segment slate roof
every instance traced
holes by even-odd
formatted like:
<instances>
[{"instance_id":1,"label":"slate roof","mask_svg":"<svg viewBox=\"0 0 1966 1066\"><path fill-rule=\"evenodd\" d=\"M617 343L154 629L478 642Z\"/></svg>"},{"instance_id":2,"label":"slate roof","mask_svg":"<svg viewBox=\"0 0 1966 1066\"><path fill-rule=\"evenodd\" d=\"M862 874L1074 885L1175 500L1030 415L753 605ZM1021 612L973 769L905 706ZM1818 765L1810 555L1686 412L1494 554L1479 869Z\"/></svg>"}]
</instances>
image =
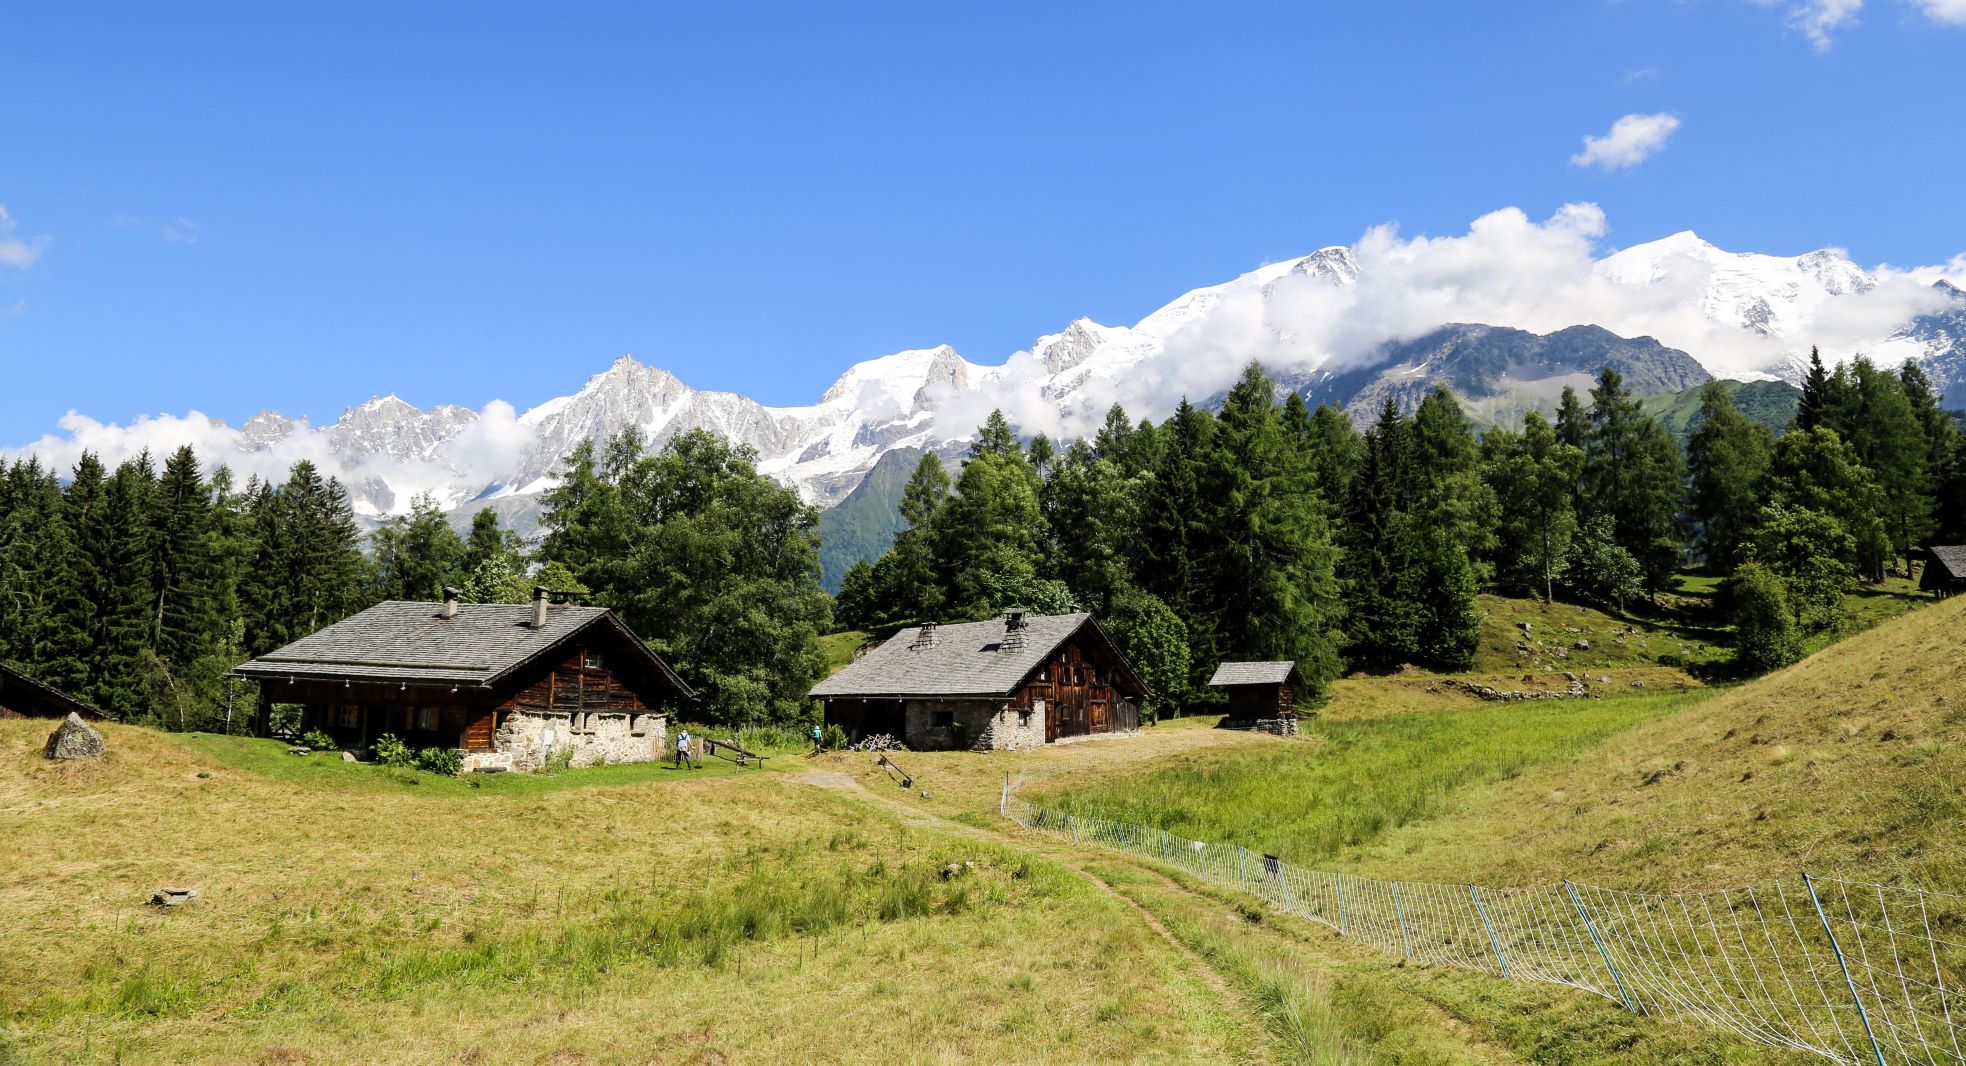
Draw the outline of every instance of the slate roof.
<instances>
[{"instance_id":1,"label":"slate roof","mask_svg":"<svg viewBox=\"0 0 1966 1066\"><path fill-rule=\"evenodd\" d=\"M913 648L922 627L905 628L874 650L809 690L814 698L1008 696L1062 645L1086 626L1107 646L1121 667L1114 678L1117 687L1140 696L1146 689L1122 654L1088 612L1048 616L1027 615L1022 649L1003 650L1004 620L938 625L934 647Z\"/></svg>"},{"instance_id":2,"label":"slate roof","mask_svg":"<svg viewBox=\"0 0 1966 1066\"><path fill-rule=\"evenodd\" d=\"M442 603L388 600L238 667L233 673L246 678L349 681L485 687L597 625L614 629L629 647L646 655L646 664L685 697L692 695L687 685L610 611L602 608L556 605L549 608L545 627L533 629L531 604L459 604L456 618L442 618Z\"/></svg>"},{"instance_id":3,"label":"slate roof","mask_svg":"<svg viewBox=\"0 0 1966 1066\"><path fill-rule=\"evenodd\" d=\"M63 714L71 711L99 719L114 717L89 703L53 687L19 670L0 664L0 704L23 714L28 712L27 697L57 705ZM25 694L8 699L9 692Z\"/></svg>"},{"instance_id":4,"label":"slate roof","mask_svg":"<svg viewBox=\"0 0 1966 1066\"><path fill-rule=\"evenodd\" d=\"M1288 681L1296 671L1296 664L1292 661L1271 662L1224 662L1219 664L1208 684L1213 687L1260 684L1282 684Z\"/></svg>"},{"instance_id":5,"label":"slate roof","mask_svg":"<svg viewBox=\"0 0 1966 1066\"><path fill-rule=\"evenodd\" d=\"M1950 578L1954 580L1966 579L1966 545L1932 547L1928 549L1931 558L1934 563L1944 568Z\"/></svg>"}]
</instances>

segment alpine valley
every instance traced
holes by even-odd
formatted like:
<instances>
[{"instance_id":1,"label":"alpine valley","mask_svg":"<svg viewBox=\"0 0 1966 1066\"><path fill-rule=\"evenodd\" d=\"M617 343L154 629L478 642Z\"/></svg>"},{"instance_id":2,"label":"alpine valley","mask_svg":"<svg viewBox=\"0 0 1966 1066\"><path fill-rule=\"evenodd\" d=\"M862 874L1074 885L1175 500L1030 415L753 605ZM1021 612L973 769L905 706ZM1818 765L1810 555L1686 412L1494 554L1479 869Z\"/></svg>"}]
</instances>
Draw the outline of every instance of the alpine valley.
<instances>
[{"instance_id":1,"label":"alpine valley","mask_svg":"<svg viewBox=\"0 0 1966 1066\"><path fill-rule=\"evenodd\" d=\"M1904 289L1908 275L1862 269L1837 249L1786 257L1724 251L1687 232L1596 259L1593 284L1647 296L1646 305L1742 343L1677 347L1612 322L1575 321L1552 330L1547 306L1540 322L1437 322L1418 330L1383 329L1360 353L1341 357L1304 341L1304 322L1359 315L1356 291L1370 286L1376 263L1362 247L1330 247L1186 293L1131 326L1107 326L1081 317L996 365L971 362L949 346L903 351L854 364L809 407L767 407L739 394L696 390L667 371L624 355L572 393L519 412L498 403L482 412L448 404L421 409L390 394L353 406L324 428L267 410L234 428L201 417L140 420L125 432L71 415L65 430L0 454L38 454L57 463L90 446L114 461L116 446L162 448L176 425L207 455L232 449L235 465L275 470L300 457L312 458L346 482L357 513L369 520L407 511L414 496L426 492L463 520L482 507L496 507L516 529L532 528L540 496L574 445L639 426L656 446L684 431L704 428L757 449L761 469L827 509L828 578L854 558L881 550L892 531L893 497L915 456L928 449L954 456L989 409L1002 407L1023 430L1070 437L1095 427L1113 401L1124 401L1133 417L1164 417L1184 392L1206 401L1254 357L1313 403L1339 403L1363 421L1388 399L1408 410L1437 383L1451 387L1479 422L1513 421L1527 408L1550 409L1565 385L1585 388L1602 366L1617 368L1640 395L1667 398L1717 377L1742 381L1798 381L1814 343L1831 363L1865 352L1881 363L1920 362L1951 406L1966 406L1966 293L1943 280L1920 280L1914 312L1842 347L1820 338L1825 312L1860 308L1887 281Z\"/></svg>"}]
</instances>

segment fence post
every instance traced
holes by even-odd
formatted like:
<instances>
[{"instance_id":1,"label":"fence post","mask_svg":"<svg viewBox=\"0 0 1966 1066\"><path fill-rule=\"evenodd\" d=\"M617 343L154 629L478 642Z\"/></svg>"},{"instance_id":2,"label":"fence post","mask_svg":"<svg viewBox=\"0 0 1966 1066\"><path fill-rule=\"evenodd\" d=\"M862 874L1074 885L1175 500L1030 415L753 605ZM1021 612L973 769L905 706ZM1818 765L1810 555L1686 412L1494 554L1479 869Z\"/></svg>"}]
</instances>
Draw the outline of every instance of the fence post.
<instances>
[{"instance_id":1,"label":"fence post","mask_svg":"<svg viewBox=\"0 0 1966 1066\"><path fill-rule=\"evenodd\" d=\"M1243 846L1237 845L1239 879L1243 891L1249 892L1249 881L1246 867L1247 851Z\"/></svg>"},{"instance_id":2,"label":"fence post","mask_svg":"<svg viewBox=\"0 0 1966 1066\"><path fill-rule=\"evenodd\" d=\"M1066 817L1067 826L1071 831L1075 846L1078 846L1080 842L1079 834L1075 817L1068 814Z\"/></svg>"},{"instance_id":3,"label":"fence post","mask_svg":"<svg viewBox=\"0 0 1966 1066\"><path fill-rule=\"evenodd\" d=\"M1469 885L1471 896L1483 923L1497 957L1502 977L1509 978L1509 971L1503 950L1495 933L1476 886Z\"/></svg>"},{"instance_id":4,"label":"fence post","mask_svg":"<svg viewBox=\"0 0 1966 1066\"><path fill-rule=\"evenodd\" d=\"M1614 980L1621 999L1628 1010L1635 1014L1637 1010L1631 999L1622 979L1580 898L1571 882L1565 880L1564 885L1577 911Z\"/></svg>"},{"instance_id":5,"label":"fence post","mask_svg":"<svg viewBox=\"0 0 1966 1066\"><path fill-rule=\"evenodd\" d=\"M1858 1011L1879 1066L1886 1066L1886 1061L1874 1032L1866 1009L1849 970L1839 943L1814 888L1812 880L1805 870L1802 876L1805 885L1831 944L1833 951Z\"/></svg>"},{"instance_id":6,"label":"fence post","mask_svg":"<svg viewBox=\"0 0 1966 1066\"><path fill-rule=\"evenodd\" d=\"M1008 817L1008 804L1010 788L1010 775L1006 772L1000 800L1000 816Z\"/></svg>"},{"instance_id":7,"label":"fence post","mask_svg":"<svg viewBox=\"0 0 1966 1066\"><path fill-rule=\"evenodd\" d=\"M1334 873L1334 882L1336 889L1336 899L1338 926L1341 935L1346 935L1346 915L1345 911L1342 873Z\"/></svg>"},{"instance_id":8,"label":"fence post","mask_svg":"<svg viewBox=\"0 0 1966 1066\"><path fill-rule=\"evenodd\" d=\"M1404 917L1403 904L1398 882L1391 882L1391 889L1402 939L1403 957L1411 959L1410 939Z\"/></svg>"}]
</instances>

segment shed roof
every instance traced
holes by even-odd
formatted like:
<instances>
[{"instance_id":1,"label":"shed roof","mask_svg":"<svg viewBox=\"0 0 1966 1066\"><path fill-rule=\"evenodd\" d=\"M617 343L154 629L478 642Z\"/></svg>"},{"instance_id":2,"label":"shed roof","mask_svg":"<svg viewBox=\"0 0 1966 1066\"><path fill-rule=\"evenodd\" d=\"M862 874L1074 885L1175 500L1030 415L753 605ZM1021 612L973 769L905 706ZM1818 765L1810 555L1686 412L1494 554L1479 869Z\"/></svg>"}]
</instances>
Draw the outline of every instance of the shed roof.
<instances>
[{"instance_id":1,"label":"shed roof","mask_svg":"<svg viewBox=\"0 0 1966 1066\"><path fill-rule=\"evenodd\" d=\"M1932 546L1928 552L1933 563L1943 569L1951 580L1966 579L1966 545Z\"/></svg>"},{"instance_id":2,"label":"shed roof","mask_svg":"<svg viewBox=\"0 0 1966 1066\"><path fill-rule=\"evenodd\" d=\"M863 697L1008 696L1057 650L1083 629L1105 645L1119 667L1113 679L1116 687L1133 696L1145 696L1146 688L1123 655L1088 612L1026 617L1022 647L1004 648L1005 620L936 625L933 645L916 647L922 627L909 627L813 688L809 695L818 698Z\"/></svg>"},{"instance_id":3,"label":"shed roof","mask_svg":"<svg viewBox=\"0 0 1966 1066\"><path fill-rule=\"evenodd\" d=\"M346 681L484 687L597 626L617 633L631 650L646 657L644 664L684 697L692 694L687 685L610 611L602 608L555 605L549 608L545 627L531 627L532 606L525 604L459 604L456 617L445 619L439 602L385 601L239 667L233 672L246 678Z\"/></svg>"},{"instance_id":4,"label":"shed roof","mask_svg":"<svg viewBox=\"0 0 1966 1066\"><path fill-rule=\"evenodd\" d=\"M19 670L0 663L0 705L25 714L30 708L26 700L44 701L55 706L64 714L72 712L99 719L113 717L88 702L45 683ZM12 700L5 698L14 693L19 693Z\"/></svg>"},{"instance_id":5,"label":"shed roof","mask_svg":"<svg viewBox=\"0 0 1966 1066\"><path fill-rule=\"evenodd\" d=\"M1262 661L1258 662L1221 662L1209 682L1210 687L1262 684L1282 684L1288 682L1297 672L1296 662L1292 661Z\"/></svg>"}]
</instances>

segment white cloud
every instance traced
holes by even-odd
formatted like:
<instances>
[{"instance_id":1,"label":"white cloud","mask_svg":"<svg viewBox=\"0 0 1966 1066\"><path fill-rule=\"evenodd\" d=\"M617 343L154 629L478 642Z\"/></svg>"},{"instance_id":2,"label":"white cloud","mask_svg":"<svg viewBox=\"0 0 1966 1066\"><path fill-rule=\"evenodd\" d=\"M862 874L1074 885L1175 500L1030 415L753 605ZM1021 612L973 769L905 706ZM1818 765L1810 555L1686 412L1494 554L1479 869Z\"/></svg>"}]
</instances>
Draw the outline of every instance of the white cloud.
<instances>
[{"instance_id":1,"label":"white cloud","mask_svg":"<svg viewBox=\"0 0 1966 1066\"><path fill-rule=\"evenodd\" d=\"M1887 266L1880 269L1880 273L1900 275L1928 286L1942 280L1966 290L1966 253L1953 256L1947 263L1901 269Z\"/></svg>"},{"instance_id":2,"label":"white cloud","mask_svg":"<svg viewBox=\"0 0 1966 1066\"><path fill-rule=\"evenodd\" d=\"M1966 0L1912 0L1913 4L1933 20L1954 25L1966 26Z\"/></svg>"},{"instance_id":3,"label":"white cloud","mask_svg":"<svg viewBox=\"0 0 1966 1066\"><path fill-rule=\"evenodd\" d=\"M1832 45L1831 32L1854 24L1864 0L1752 0L1761 6L1781 8L1790 27L1804 34L1818 51L1828 51ZM1923 5L1956 5L1960 0L1915 0Z\"/></svg>"},{"instance_id":4,"label":"white cloud","mask_svg":"<svg viewBox=\"0 0 1966 1066\"><path fill-rule=\"evenodd\" d=\"M1360 270L1355 285L1293 272L1249 274L1210 295L1210 305L1138 361L1123 361L1073 390L1061 413L1057 384L1027 352L981 376L978 389L937 411L936 433L963 439L992 408L1001 408L1023 432L1070 437L1095 432L1109 404L1120 402L1136 417L1165 418L1183 395L1198 401L1224 391L1252 358L1276 372L1310 379L1377 363L1389 341L1412 340L1449 323L1481 323L1545 333L1581 324L1597 324L1623 337L1649 337L1691 354L1720 377L1763 378L1817 342L1832 359L1871 349L1899 324L1945 305L1929 284L1941 277L1966 277L1966 255L1939 267L1878 268L1875 288L1797 307L1795 332L1785 340L1716 320L1702 307L1716 270L1731 266L1731 257L1666 256L1657 275L1642 283L1623 282L1599 266L1607 220L1598 205L1580 202L1537 222L1515 207L1478 217L1463 235L1403 237L1394 225L1375 226L1350 247Z\"/></svg>"},{"instance_id":5,"label":"white cloud","mask_svg":"<svg viewBox=\"0 0 1966 1066\"><path fill-rule=\"evenodd\" d=\"M183 216L179 216L161 226L160 234L165 241L176 243L195 244L199 241L201 233L199 224Z\"/></svg>"},{"instance_id":6,"label":"white cloud","mask_svg":"<svg viewBox=\"0 0 1966 1066\"><path fill-rule=\"evenodd\" d=\"M1662 148L1682 123L1678 116L1667 113L1648 114L1629 114L1619 118L1604 136L1585 136L1583 151L1571 156L1570 163L1575 166L1596 166L1607 171L1636 165Z\"/></svg>"},{"instance_id":7,"label":"white cloud","mask_svg":"<svg viewBox=\"0 0 1966 1066\"><path fill-rule=\"evenodd\" d=\"M4 204L0 204L0 264L24 269L32 265L46 246L46 237L24 240L15 236L17 225Z\"/></svg>"}]
</instances>

